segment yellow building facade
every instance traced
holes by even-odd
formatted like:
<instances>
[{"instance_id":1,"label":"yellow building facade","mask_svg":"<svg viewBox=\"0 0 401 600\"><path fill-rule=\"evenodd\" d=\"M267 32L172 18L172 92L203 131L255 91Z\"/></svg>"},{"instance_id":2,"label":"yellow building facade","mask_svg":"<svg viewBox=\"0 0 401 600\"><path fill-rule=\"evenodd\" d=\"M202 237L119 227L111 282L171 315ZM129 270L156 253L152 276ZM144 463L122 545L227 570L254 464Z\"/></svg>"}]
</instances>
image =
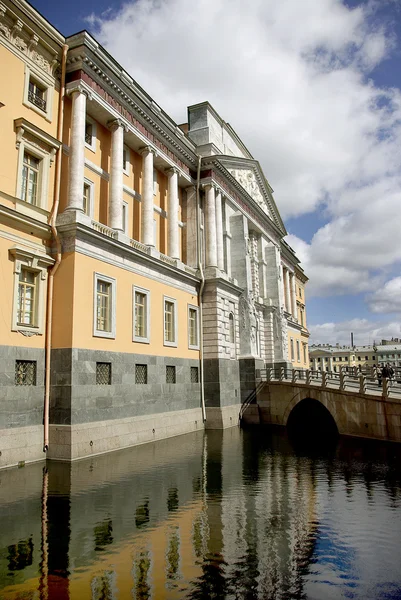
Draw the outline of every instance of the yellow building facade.
<instances>
[{"instance_id":1,"label":"yellow building facade","mask_svg":"<svg viewBox=\"0 0 401 600\"><path fill-rule=\"evenodd\" d=\"M306 368L308 362L305 305L305 276L292 249L284 241L286 231L262 169L233 130L207 102L188 107L188 122L179 127L87 31L65 38L23 0L6 0L0 11L0 58L8 85L1 91L0 125L2 130L0 181L0 243L3 290L0 353L4 357L1 391L0 427L4 441L0 467L43 458L70 460L208 427L227 427L237 423L239 407L255 386L255 370L269 364Z\"/></svg>"}]
</instances>

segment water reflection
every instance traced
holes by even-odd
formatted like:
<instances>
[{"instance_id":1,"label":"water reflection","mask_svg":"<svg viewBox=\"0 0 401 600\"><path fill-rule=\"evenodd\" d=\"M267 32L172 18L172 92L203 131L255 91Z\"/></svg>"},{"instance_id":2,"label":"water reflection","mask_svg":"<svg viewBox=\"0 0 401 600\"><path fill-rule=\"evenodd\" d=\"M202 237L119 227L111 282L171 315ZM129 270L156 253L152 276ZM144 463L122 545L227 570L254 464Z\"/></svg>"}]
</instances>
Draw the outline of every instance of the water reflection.
<instances>
[{"instance_id":1,"label":"water reflection","mask_svg":"<svg viewBox=\"0 0 401 600\"><path fill-rule=\"evenodd\" d=\"M401 489L400 466L401 451L397 446L340 439L336 447L312 452L297 444L295 451L282 430L258 429L243 431L234 428L223 432L198 433L70 464L50 463L47 469L40 465L0 472L0 599L71 600L189 598L303 599L338 598L401 598Z\"/></svg>"}]
</instances>

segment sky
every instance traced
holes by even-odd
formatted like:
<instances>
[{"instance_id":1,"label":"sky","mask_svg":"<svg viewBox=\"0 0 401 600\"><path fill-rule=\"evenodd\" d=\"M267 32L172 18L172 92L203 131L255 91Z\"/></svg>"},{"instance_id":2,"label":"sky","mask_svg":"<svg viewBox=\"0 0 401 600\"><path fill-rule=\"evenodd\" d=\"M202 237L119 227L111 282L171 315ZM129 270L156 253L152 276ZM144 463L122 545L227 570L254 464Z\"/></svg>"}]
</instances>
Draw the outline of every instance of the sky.
<instances>
[{"instance_id":1,"label":"sky","mask_svg":"<svg viewBox=\"0 0 401 600\"><path fill-rule=\"evenodd\" d=\"M72 0L66 1L32 0L32 5L66 36L86 28L178 124L187 121L186 106L208 100L224 120L228 121L263 168L288 231L287 240L300 259L309 280L307 288L307 319L312 343L349 343L351 331L357 346L401 336L401 0L196 0L130 0L114 3L109 0Z\"/></svg>"}]
</instances>

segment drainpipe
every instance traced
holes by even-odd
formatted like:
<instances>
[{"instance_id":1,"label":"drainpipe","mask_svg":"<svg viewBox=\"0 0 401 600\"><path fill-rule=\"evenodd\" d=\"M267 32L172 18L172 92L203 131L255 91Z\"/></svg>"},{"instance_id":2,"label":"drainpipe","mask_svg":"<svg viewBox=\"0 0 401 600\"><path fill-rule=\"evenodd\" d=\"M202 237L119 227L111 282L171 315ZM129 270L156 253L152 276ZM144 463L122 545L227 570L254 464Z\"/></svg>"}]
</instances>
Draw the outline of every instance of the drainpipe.
<instances>
[{"instance_id":1,"label":"drainpipe","mask_svg":"<svg viewBox=\"0 0 401 600\"><path fill-rule=\"evenodd\" d=\"M62 144L58 150L56 160L56 169L54 189L54 199L49 222L53 237L56 243L56 260L49 273L48 278L47 308L46 315L45 363L45 386L44 409L44 440L43 451L47 453L49 446L49 410L50 388L50 368L51 346L54 276L61 262L61 244L56 227L56 220L58 212L61 182ZM58 111L57 140L62 141L64 107L65 85L66 62L68 47L67 45L63 45L62 55L60 93Z\"/></svg>"},{"instance_id":2,"label":"drainpipe","mask_svg":"<svg viewBox=\"0 0 401 600\"><path fill-rule=\"evenodd\" d=\"M201 402L203 422L206 422L205 398L204 391L204 375L203 352L203 293L205 282L202 263L201 248L200 239L201 241L200 230L200 225L201 221L200 216L200 183L201 161L201 157L198 155L197 181L196 188L196 198L197 242L198 268L200 273L201 283L199 290L198 299L200 315L200 362Z\"/></svg>"}]
</instances>

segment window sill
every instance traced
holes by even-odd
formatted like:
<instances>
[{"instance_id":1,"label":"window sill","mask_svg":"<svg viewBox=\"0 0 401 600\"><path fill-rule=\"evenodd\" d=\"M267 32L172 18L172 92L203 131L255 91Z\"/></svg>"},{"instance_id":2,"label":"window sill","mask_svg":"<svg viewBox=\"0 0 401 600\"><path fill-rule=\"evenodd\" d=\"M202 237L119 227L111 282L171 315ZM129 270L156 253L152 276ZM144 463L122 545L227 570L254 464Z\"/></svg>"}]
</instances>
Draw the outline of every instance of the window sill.
<instances>
[{"instance_id":1,"label":"window sill","mask_svg":"<svg viewBox=\"0 0 401 600\"><path fill-rule=\"evenodd\" d=\"M94 337L97 337L111 339L115 339L116 337L115 332L111 332L101 331L96 330L93 334Z\"/></svg>"},{"instance_id":2,"label":"window sill","mask_svg":"<svg viewBox=\"0 0 401 600\"><path fill-rule=\"evenodd\" d=\"M41 109L34 104L29 102L30 101L24 101L23 104L28 109L32 110L41 116L47 121L50 123L53 121L49 115L49 111L47 110L45 111Z\"/></svg>"}]
</instances>

